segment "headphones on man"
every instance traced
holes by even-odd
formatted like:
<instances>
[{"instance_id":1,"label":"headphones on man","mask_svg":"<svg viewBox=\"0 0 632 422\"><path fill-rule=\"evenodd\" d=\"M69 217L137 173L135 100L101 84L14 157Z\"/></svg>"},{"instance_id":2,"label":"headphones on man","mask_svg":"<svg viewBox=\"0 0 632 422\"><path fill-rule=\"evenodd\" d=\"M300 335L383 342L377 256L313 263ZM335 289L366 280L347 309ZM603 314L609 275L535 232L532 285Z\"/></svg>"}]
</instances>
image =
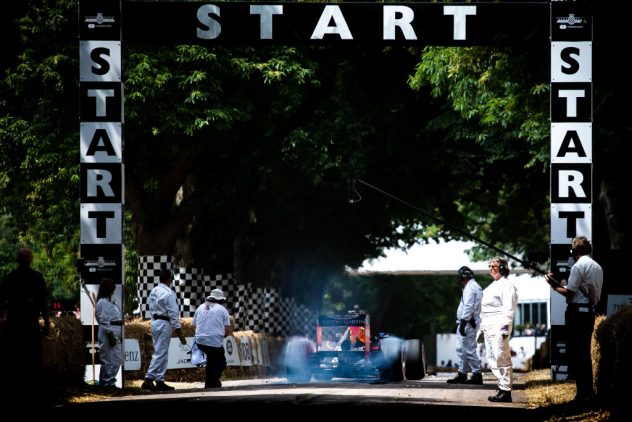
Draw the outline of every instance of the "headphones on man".
<instances>
[{"instance_id":1,"label":"headphones on man","mask_svg":"<svg viewBox=\"0 0 632 422\"><path fill-rule=\"evenodd\" d=\"M470 268L466 266L462 266L458 271L458 277L460 281L473 279L471 278L475 277L473 272Z\"/></svg>"}]
</instances>

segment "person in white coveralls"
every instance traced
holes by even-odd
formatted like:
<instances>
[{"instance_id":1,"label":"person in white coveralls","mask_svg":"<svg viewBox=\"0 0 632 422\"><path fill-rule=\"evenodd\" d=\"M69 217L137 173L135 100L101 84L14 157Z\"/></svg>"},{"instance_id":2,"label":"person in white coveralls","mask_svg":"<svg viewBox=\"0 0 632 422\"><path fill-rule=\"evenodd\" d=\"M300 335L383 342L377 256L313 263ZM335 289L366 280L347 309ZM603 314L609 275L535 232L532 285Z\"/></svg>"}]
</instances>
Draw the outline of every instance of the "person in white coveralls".
<instances>
[{"instance_id":1,"label":"person in white coveralls","mask_svg":"<svg viewBox=\"0 0 632 422\"><path fill-rule=\"evenodd\" d=\"M463 266L457 271L458 279L463 284L463 289L460 302L456 312L457 323L456 352L459 359L458 366L458 373L455 377L447 381L450 384L474 384L478 385L483 384L482 375L480 369L481 364L476 349L476 337L477 331L480 325L480 318L482 294L482 287L475 281L473 272L468 266ZM468 372L472 372L472 377L468 379Z\"/></svg>"},{"instance_id":2,"label":"person in white coveralls","mask_svg":"<svg viewBox=\"0 0 632 422\"><path fill-rule=\"evenodd\" d=\"M176 294L171 288L172 278L172 274L170 270L162 270L159 277L160 283L153 288L150 293L148 299L149 310L152 317L150 324L154 350L142 388L155 391L169 391L175 388L165 383L165 376L168 365L168 351L172 332L174 329L182 345L187 345L186 339L181 330L181 325L179 319L179 311L176 299Z\"/></svg>"},{"instance_id":3,"label":"person in white coveralls","mask_svg":"<svg viewBox=\"0 0 632 422\"><path fill-rule=\"evenodd\" d=\"M121 365L122 357L121 337L123 325L122 312L117 302L112 298L115 291L115 283L113 279L107 278L103 278L100 284L97 295L97 301L95 307L95 316L99 325L98 334L99 356L101 363L99 375L99 386L110 387L115 386L117 374Z\"/></svg>"},{"instance_id":4,"label":"person in white coveralls","mask_svg":"<svg viewBox=\"0 0 632 422\"><path fill-rule=\"evenodd\" d=\"M500 257L493 257L489 263L490 274L494 280L489 286L484 289L481 304L481 327L477 336L477 341L485 343L486 355L489 367L498 380L496 395L489 396L488 400L494 402L512 402L511 392L513 381L513 370L509 340L513 325L514 316L518 301L517 287L507 278L510 272L507 260Z\"/></svg>"}]
</instances>

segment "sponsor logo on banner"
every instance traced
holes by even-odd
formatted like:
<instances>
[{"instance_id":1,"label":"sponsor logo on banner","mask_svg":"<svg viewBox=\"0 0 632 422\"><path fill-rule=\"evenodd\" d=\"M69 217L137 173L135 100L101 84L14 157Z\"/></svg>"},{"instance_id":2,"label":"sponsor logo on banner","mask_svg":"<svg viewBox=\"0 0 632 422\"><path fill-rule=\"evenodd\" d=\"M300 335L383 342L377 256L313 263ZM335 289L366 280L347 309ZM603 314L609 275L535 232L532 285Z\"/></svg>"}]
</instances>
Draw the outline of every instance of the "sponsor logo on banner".
<instances>
[{"instance_id":1,"label":"sponsor logo on banner","mask_svg":"<svg viewBox=\"0 0 632 422\"><path fill-rule=\"evenodd\" d=\"M141 370L141 361L139 343L138 339L124 339L124 370L128 371Z\"/></svg>"},{"instance_id":2,"label":"sponsor logo on banner","mask_svg":"<svg viewBox=\"0 0 632 422\"><path fill-rule=\"evenodd\" d=\"M610 316L622 309L624 306L632 304L632 295L608 295L607 302L607 316Z\"/></svg>"},{"instance_id":3,"label":"sponsor logo on banner","mask_svg":"<svg viewBox=\"0 0 632 422\"><path fill-rule=\"evenodd\" d=\"M105 16L100 12L93 16L85 16L84 22L88 24L87 26L92 29L98 27L103 27L108 28L112 27L112 24L116 22L115 16Z\"/></svg>"},{"instance_id":4,"label":"sponsor logo on banner","mask_svg":"<svg viewBox=\"0 0 632 422\"><path fill-rule=\"evenodd\" d=\"M252 356L251 351L250 342L249 338L244 336L239 339L240 352L241 356L241 366L252 366Z\"/></svg>"},{"instance_id":5,"label":"sponsor logo on banner","mask_svg":"<svg viewBox=\"0 0 632 422\"><path fill-rule=\"evenodd\" d=\"M576 16L572 13L570 13L566 16L560 17L556 17L556 22L560 29L574 29L572 28L582 29L587 21L585 17Z\"/></svg>"},{"instance_id":6,"label":"sponsor logo on banner","mask_svg":"<svg viewBox=\"0 0 632 422\"><path fill-rule=\"evenodd\" d=\"M179 338L171 338L168 351L168 369L175 369L196 368L196 366L191 363L191 348L193 341L193 337L187 337L187 345L182 345Z\"/></svg>"},{"instance_id":7,"label":"sponsor logo on banner","mask_svg":"<svg viewBox=\"0 0 632 422\"><path fill-rule=\"evenodd\" d=\"M235 338L232 336L228 336L223 341L224 345L225 355L227 363L227 366L238 366L241 364L239 354L238 347Z\"/></svg>"},{"instance_id":8,"label":"sponsor logo on banner","mask_svg":"<svg viewBox=\"0 0 632 422\"><path fill-rule=\"evenodd\" d=\"M115 260L105 260L104 257L99 257L95 260L86 259L85 264L84 264L88 272L94 272L102 270L108 267L113 267L117 265Z\"/></svg>"}]
</instances>

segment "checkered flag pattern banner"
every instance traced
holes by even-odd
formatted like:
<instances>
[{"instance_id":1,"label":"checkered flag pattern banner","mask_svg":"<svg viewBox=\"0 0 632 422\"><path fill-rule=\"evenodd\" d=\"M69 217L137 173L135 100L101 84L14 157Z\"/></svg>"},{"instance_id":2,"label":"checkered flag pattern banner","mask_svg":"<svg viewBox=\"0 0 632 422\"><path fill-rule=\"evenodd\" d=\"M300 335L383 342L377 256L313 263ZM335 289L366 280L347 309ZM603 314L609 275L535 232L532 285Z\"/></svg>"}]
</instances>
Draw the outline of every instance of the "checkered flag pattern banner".
<instances>
[{"instance_id":1,"label":"checkered flag pattern banner","mask_svg":"<svg viewBox=\"0 0 632 422\"><path fill-rule=\"evenodd\" d=\"M150 319L149 311L147 306L147 302L150 291L159 283L159 277L160 271L164 269L171 270L172 268L171 259L166 256L149 255L140 257L138 262L139 274L137 282L137 290L138 300L141 311L141 316L145 319Z\"/></svg>"},{"instance_id":2,"label":"checkered flag pattern banner","mask_svg":"<svg viewBox=\"0 0 632 422\"><path fill-rule=\"evenodd\" d=\"M238 285L232 274L218 274L213 276L204 274L203 270L196 268L175 267L171 258L167 256L148 255L139 257L138 299L142 318L147 319L151 318L147 304L149 293L159 281L159 274L162 269L172 270L174 274L172 287L176 293L181 317L192 317L197 307L203 303L212 289L221 288L227 298L226 307L235 319L235 330L249 330L283 336L301 334L312 334L318 314L302 305L297 306L293 298L283 298L275 288L266 288L254 287L250 284Z\"/></svg>"}]
</instances>

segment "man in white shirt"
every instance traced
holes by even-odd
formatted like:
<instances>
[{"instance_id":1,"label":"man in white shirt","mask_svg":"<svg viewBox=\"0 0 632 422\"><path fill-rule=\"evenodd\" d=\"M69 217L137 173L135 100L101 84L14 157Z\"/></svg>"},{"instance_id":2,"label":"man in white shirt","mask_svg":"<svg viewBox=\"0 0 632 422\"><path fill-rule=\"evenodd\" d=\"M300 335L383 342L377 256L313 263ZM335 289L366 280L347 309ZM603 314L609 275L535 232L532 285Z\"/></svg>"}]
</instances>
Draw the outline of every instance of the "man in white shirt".
<instances>
[{"instance_id":1,"label":"man in white shirt","mask_svg":"<svg viewBox=\"0 0 632 422\"><path fill-rule=\"evenodd\" d=\"M572 240L571 253L575 261L570 270L568 280L561 280L561 284L555 284L552 278L553 274L549 273L546 278L553 290L566 297L567 307L565 314L565 324L567 331L567 354L569 358L569 372L576 383L576 401L590 399L594 395L591 350L591 343L595 320L594 306L600 301L603 282L603 268L588 255L592 252L591 242L584 236L578 236Z\"/></svg>"},{"instance_id":2,"label":"man in white shirt","mask_svg":"<svg viewBox=\"0 0 632 422\"><path fill-rule=\"evenodd\" d=\"M232 334L232 328L228 311L223 305L226 299L221 289L216 288L212 290L205 302L196 309L192 322L196 329L195 336L195 341L200 349L205 353L207 357L205 383L205 388L220 388L222 385L220 379L226 364L225 353L223 345L224 338Z\"/></svg>"}]
</instances>

